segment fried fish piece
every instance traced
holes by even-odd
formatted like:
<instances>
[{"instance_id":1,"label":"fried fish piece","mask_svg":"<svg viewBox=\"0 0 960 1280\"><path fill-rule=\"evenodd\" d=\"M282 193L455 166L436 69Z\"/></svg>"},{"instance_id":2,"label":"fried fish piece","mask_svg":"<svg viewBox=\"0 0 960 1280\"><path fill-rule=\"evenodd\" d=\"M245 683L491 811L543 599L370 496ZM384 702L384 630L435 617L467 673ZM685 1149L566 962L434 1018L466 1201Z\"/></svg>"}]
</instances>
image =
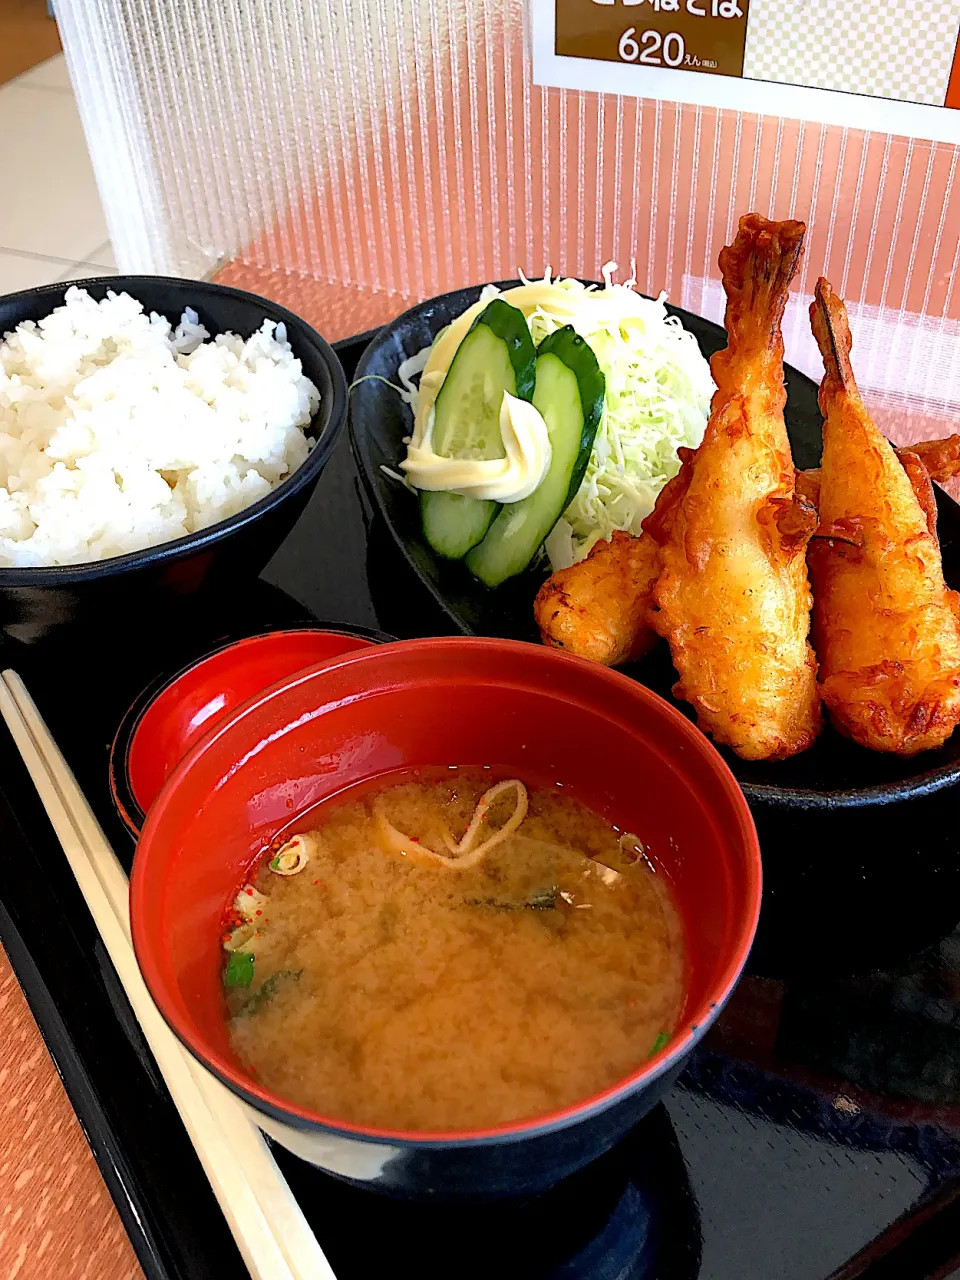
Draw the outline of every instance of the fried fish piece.
<instances>
[{"instance_id":1,"label":"fried fish piece","mask_svg":"<svg viewBox=\"0 0 960 1280\"><path fill-rule=\"evenodd\" d=\"M917 442L904 447L920 458L931 480L941 483L946 483L960 474L960 434L955 434L947 438Z\"/></svg>"},{"instance_id":2,"label":"fried fish piece","mask_svg":"<svg viewBox=\"0 0 960 1280\"><path fill-rule=\"evenodd\" d=\"M658 548L649 535L636 536L616 530L609 541L598 542L585 559L552 575L541 588L534 603L535 616L544 643L610 667L642 657L658 640L648 621L653 586L659 573Z\"/></svg>"},{"instance_id":3,"label":"fried fish piece","mask_svg":"<svg viewBox=\"0 0 960 1280\"><path fill-rule=\"evenodd\" d=\"M895 451L874 424L861 400L850 362L851 338L845 306L825 279L819 279L811 309L812 327L826 367L819 398L824 419L820 493L820 527L808 553L814 592L814 640L819 657L822 696L837 729L867 748L908 756L943 744L960 720L960 597L944 585L932 485L921 451Z\"/></svg>"},{"instance_id":4,"label":"fried fish piece","mask_svg":"<svg viewBox=\"0 0 960 1280\"><path fill-rule=\"evenodd\" d=\"M680 678L673 692L694 705L701 728L748 760L780 759L804 750L814 742L822 723L815 657L808 641L811 601L805 551L816 522L816 510L796 492L796 475L784 422L783 344L781 322L790 282L798 264L805 227L797 221L773 222L753 213L741 219L735 243L722 251L719 259L726 296L727 349L714 355L710 364L717 387L703 441L696 451L681 450L682 470L661 492L654 513L643 523L660 547L661 572L654 591L653 627L667 639Z\"/></svg>"},{"instance_id":5,"label":"fried fish piece","mask_svg":"<svg viewBox=\"0 0 960 1280\"><path fill-rule=\"evenodd\" d=\"M904 453L915 455L920 461L929 479L944 484L960 475L960 433L940 439L920 441L900 447L896 452L902 461ZM821 476L820 467L797 472L797 489L813 506L819 506L819 496Z\"/></svg>"},{"instance_id":6,"label":"fried fish piece","mask_svg":"<svg viewBox=\"0 0 960 1280\"><path fill-rule=\"evenodd\" d=\"M649 611L653 604L653 591L659 572L659 550L648 533L637 538L625 532L615 532L611 540L597 543L587 558L552 575L539 591L534 608L543 643L610 666L638 659L659 639L649 624ZM945 439L918 442L896 451L902 462L908 452L917 456L929 477L942 483L960 474L960 434ZM819 505L820 468L797 472L796 493L814 508ZM796 505L802 521L806 520L802 502Z\"/></svg>"}]
</instances>

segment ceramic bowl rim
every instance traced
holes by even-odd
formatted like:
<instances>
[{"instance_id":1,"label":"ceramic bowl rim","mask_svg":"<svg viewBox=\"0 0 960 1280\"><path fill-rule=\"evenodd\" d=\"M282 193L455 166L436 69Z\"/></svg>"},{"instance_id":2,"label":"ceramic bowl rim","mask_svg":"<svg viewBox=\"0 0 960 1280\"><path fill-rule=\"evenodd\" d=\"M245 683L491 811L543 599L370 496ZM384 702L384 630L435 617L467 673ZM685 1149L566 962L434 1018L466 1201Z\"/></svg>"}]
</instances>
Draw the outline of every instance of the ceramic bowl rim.
<instances>
[{"instance_id":1,"label":"ceramic bowl rim","mask_svg":"<svg viewBox=\"0 0 960 1280\"><path fill-rule=\"evenodd\" d=\"M263 309L263 318L285 323L297 332L299 342L312 346L327 368L331 381L329 396L323 397L310 425L318 425L315 445L301 464L268 493L243 510L198 531L133 552L78 564L23 567L0 566L0 588L34 588L64 586L114 577L144 567L174 562L218 543L253 522L275 506L297 494L321 472L346 426L348 395L345 373L334 349L313 326L287 308L257 294L208 281L194 281L177 277L130 275L93 277L80 282L58 282L2 296L4 304L12 300L60 295L77 283L103 285L135 295L138 288L163 286L184 291L184 307L200 295L228 297Z\"/></svg>"},{"instance_id":2,"label":"ceramic bowl rim","mask_svg":"<svg viewBox=\"0 0 960 1280\"><path fill-rule=\"evenodd\" d=\"M348 1139L414 1149L465 1148L524 1140L568 1128L612 1107L655 1081L685 1058L720 1014L742 974L758 926L762 891L762 864L756 827L742 791L725 761L706 737L676 709L651 690L616 671L555 650L525 642L497 638L456 636L400 641L328 659L279 682L250 699L214 725L181 760L166 781L148 816L131 872L131 919L134 948L143 977L164 1019L188 1050L233 1092L257 1110L296 1129L329 1133ZM599 683L611 683L638 704L645 704L644 714L669 721L714 774L733 809L745 861L746 913L734 926L738 942L697 1009L685 1013L684 1023L664 1048L609 1087L571 1105L521 1121L474 1130L422 1131L392 1130L338 1120L289 1102L248 1078L238 1067L208 1052L202 1037L182 1028L166 1004L159 968L144 945L143 915L145 910L141 850L160 822L172 794L198 758L232 726L267 703L333 670L381 661L399 650L415 655L436 650L436 646L480 646L503 654L520 650L540 655L536 660L559 668L573 664Z\"/></svg>"}]
</instances>

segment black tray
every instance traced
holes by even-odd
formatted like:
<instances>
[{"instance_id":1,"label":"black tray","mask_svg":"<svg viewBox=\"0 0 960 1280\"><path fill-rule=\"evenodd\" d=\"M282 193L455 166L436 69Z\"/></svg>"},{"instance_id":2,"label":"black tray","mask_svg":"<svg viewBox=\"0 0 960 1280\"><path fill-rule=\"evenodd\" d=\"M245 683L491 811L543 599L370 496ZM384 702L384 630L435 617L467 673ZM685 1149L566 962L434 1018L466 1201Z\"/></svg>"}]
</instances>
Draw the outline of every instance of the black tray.
<instances>
[{"instance_id":1,"label":"black tray","mask_svg":"<svg viewBox=\"0 0 960 1280\"><path fill-rule=\"evenodd\" d=\"M749 972L724 1018L669 1099L608 1157L538 1202L469 1211L412 1206L353 1190L280 1151L276 1152L340 1280L415 1269L423 1277L657 1278L666 1280L824 1280L828 1277L945 1277L960 1258L960 1020L960 932L943 936L944 892L937 895L937 867L927 868L935 911L910 906L900 950L886 927L881 938L853 899L848 905L850 952L858 954L857 978L842 971L782 981ZM153 1280L212 1280L243 1275L243 1265L140 1033L31 783L7 734L0 731L0 934L146 1273ZM110 807L106 768L109 741L126 705L158 670L176 666L224 637L315 618L353 622L403 636L449 630L364 504L346 440L329 464L310 506L253 591L156 619L131 619L129 631L91 634L30 649L4 643L0 660L21 672L122 860L129 866L133 847ZM953 885L958 841L944 844L942 884ZM337 348L350 374L364 344L358 338ZM892 850L880 850L894 876L910 876Z\"/></svg>"}]
</instances>

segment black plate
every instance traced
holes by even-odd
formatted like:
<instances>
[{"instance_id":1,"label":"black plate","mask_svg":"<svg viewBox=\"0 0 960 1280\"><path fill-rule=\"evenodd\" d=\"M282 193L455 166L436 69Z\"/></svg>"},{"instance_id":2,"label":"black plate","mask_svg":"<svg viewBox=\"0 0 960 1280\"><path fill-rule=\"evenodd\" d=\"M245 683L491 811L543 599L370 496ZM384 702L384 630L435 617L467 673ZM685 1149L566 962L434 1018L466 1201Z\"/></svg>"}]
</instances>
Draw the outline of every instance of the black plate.
<instances>
[{"instance_id":1,"label":"black plate","mask_svg":"<svg viewBox=\"0 0 960 1280\"><path fill-rule=\"evenodd\" d=\"M384 465L395 470L414 422L409 408L383 380L396 384L399 363L430 344L437 333L478 299L481 285L436 297L407 311L375 336L361 358L350 394L350 432L355 455L370 496L408 562L452 624L463 633L538 640L531 606L546 570L529 570L498 590L489 590L472 578L463 566L437 558L422 537L417 503L408 490L384 472ZM931 794L960 780L960 734L955 734L942 748L908 760L867 751L827 728L812 749L785 762L746 762L724 747L720 749L748 797L762 804L806 808L885 804ZM822 421L817 402L817 383L788 365L785 378L787 391L786 420L796 465L802 469L819 465ZM960 587L960 506L938 488L939 525L945 574L949 585ZM676 676L663 645L627 671L695 719L689 704L675 702L670 692ZM727 344L724 328L682 309L667 307L694 334L707 358ZM501 282L501 289L520 283Z\"/></svg>"},{"instance_id":2,"label":"black plate","mask_svg":"<svg viewBox=\"0 0 960 1280\"><path fill-rule=\"evenodd\" d=\"M834 904L847 952L873 971L852 981L842 964L810 974L811 899L794 902L797 975L787 983L748 976L681 1083L620 1150L558 1196L485 1214L403 1205L327 1179L280 1150L278 1158L340 1280L364 1280L414 1268L424 1280L579 1280L841 1280L945 1276L960 1251L960 1095L955 1068L960 1017L960 935L945 918L958 869L957 843L921 829L925 870L919 876L910 857L869 856L909 886L896 915L880 920L863 903L861 878L838 879L829 863L814 878ZM11 958L149 1280L239 1280L243 1266L10 736L0 729L0 835L5 859L0 885L0 937ZM20 670L121 859L129 867L133 848L113 811L107 781L107 748L125 709L147 681L230 634L333 618L407 637L448 632L453 626L405 563L386 527L365 508L353 462L342 440L302 519L256 584L181 613L137 617L118 634L95 630L28 648L0 638L0 663ZM337 349L350 374L360 349L342 343Z\"/></svg>"}]
</instances>

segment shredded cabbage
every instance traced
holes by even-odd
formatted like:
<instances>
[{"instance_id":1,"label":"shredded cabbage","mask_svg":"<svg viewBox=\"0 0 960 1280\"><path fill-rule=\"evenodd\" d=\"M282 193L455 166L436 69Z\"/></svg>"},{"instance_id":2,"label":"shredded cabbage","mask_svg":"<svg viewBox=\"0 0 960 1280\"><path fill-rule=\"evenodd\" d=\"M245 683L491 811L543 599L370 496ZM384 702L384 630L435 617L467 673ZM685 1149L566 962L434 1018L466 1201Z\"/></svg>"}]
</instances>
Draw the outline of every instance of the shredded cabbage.
<instances>
[{"instance_id":1,"label":"shredded cabbage","mask_svg":"<svg viewBox=\"0 0 960 1280\"><path fill-rule=\"evenodd\" d=\"M614 284L615 262L603 267L604 286L585 286L575 279L551 279L549 268L542 281L523 280L523 287L504 296L525 314L535 343L568 323L591 345L606 380L604 407L594 447L581 487L544 544L552 569L557 570L585 557L596 542L621 529L639 536L643 519L652 511L661 488L679 471L678 447L697 447L702 439L715 385L696 338L666 312L663 295L654 301L637 293L634 278ZM423 372L443 335L438 335L429 353L420 352L405 363L399 374L418 420L435 397L455 346L432 374L429 401L421 404L411 376ZM486 286L480 299L483 304L497 294L496 287Z\"/></svg>"},{"instance_id":2,"label":"shredded cabbage","mask_svg":"<svg viewBox=\"0 0 960 1280\"><path fill-rule=\"evenodd\" d=\"M535 344L567 322L590 344L606 379L604 407L593 451L581 487L547 541L546 550L554 571L585 557L597 541L609 538L616 529L640 535L642 520L652 511L661 488L679 471L678 447L697 447L702 439L715 386L707 362L694 335L685 330L678 319L667 315L663 295L655 301L637 294L632 280L620 285L612 282L613 263L604 268L604 288L587 288L575 280L556 281L554 287L565 290L579 304L566 314L539 306L527 317Z\"/></svg>"}]
</instances>

